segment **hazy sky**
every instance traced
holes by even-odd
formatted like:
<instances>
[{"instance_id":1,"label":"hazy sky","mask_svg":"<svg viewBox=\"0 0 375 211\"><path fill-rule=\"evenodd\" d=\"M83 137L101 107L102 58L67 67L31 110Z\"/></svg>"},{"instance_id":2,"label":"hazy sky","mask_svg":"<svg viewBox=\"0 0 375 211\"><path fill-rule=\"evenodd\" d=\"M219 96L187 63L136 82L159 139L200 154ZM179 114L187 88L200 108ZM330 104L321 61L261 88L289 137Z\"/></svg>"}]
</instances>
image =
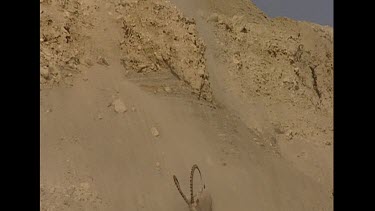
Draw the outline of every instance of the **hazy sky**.
<instances>
[{"instance_id":1,"label":"hazy sky","mask_svg":"<svg viewBox=\"0 0 375 211\"><path fill-rule=\"evenodd\" d=\"M317 23L323 25L328 25L333 26L333 0L252 0L258 7L271 17L283 16L299 20L304 20Z\"/></svg>"}]
</instances>

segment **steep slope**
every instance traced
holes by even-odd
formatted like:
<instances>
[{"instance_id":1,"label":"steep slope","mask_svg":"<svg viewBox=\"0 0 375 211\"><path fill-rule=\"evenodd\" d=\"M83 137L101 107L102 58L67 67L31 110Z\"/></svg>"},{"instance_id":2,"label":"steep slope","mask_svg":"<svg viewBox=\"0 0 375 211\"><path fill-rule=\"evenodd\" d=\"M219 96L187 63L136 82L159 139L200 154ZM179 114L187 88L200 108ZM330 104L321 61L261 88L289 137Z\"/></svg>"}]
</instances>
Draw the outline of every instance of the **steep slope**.
<instances>
[{"instance_id":1,"label":"steep slope","mask_svg":"<svg viewBox=\"0 0 375 211\"><path fill-rule=\"evenodd\" d=\"M196 19L198 30L207 47L206 54L208 71L212 90L217 101L236 113L248 127L264 137L264 144L271 147L298 168L332 191L333 184L333 45L333 28L311 23L292 20L287 18L268 18L251 2L241 0L225 1L191 1L173 0L185 13Z\"/></svg>"},{"instance_id":2,"label":"steep slope","mask_svg":"<svg viewBox=\"0 0 375 211\"><path fill-rule=\"evenodd\" d=\"M184 190L188 190L188 171L195 162L201 168L205 182L212 194L215 210L332 210L332 147L325 143L332 143L331 119L332 111L332 30L317 25L285 19L269 19L250 2L240 0L222 1L196 0L188 1L176 0L171 2L158 0L120 1L104 0L43 0L41 4L41 132L41 210L188 210L173 183L172 174L177 175Z\"/></svg>"}]
</instances>

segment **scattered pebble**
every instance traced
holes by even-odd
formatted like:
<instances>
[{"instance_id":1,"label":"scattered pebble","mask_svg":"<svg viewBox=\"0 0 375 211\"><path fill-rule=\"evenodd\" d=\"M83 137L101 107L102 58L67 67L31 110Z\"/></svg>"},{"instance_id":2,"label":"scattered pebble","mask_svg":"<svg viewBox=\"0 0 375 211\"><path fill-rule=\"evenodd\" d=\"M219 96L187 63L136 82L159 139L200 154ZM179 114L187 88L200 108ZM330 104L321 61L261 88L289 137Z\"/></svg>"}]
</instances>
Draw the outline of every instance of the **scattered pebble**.
<instances>
[{"instance_id":1,"label":"scattered pebble","mask_svg":"<svg viewBox=\"0 0 375 211\"><path fill-rule=\"evenodd\" d=\"M53 65L49 65L48 69L51 74L55 76L59 75L60 74L60 70Z\"/></svg>"},{"instance_id":2,"label":"scattered pebble","mask_svg":"<svg viewBox=\"0 0 375 211\"><path fill-rule=\"evenodd\" d=\"M80 183L80 186L85 189L86 189L86 190L90 188L90 184L86 182L84 183Z\"/></svg>"},{"instance_id":3,"label":"scattered pebble","mask_svg":"<svg viewBox=\"0 0 375 211\"><path fill-rule=\"evenodd\" d=\"M214 13L210 15L208 19L208 21L214 22L218 22L219 18L219 17L217 13Z\"/></svg>"},{"instance_id":4,"label":"scattered pebble","mask_svg":"<svg viewBox=\"0 0 375 211\"><path fill-rule=\"evenodd\" d=\"M100 113L98 116L99 121L100 120L104 118L103 117Z\"/></svg>"},{"instance_id":5,"label":"scattered pebble","mask_svg":"<svg viewBox=\"0 0 375 211\"><path fill-rule=\"evenodd\" d=\"M159 168L160 167L160 163L158 162L156 162L156 166Z\"/></svg>"},{"instance_id":6,"label":"scattered pebble","mask_svg":"<svg viewBox=\"0 0 375 211\"><path fill-rule=\"evenodd\" d=\"M43 78L48 79L50 74L48 69L44 67L42 69L41 67L40 73Z\"/></svg>"},{"instance_id":7,"label":"scattered pebble","mask_svg":"<svg viewBox=\"0 0 375 211\"><path fill-rule=\"evenodd\" d=\"M288 130L286 134L286 135L289 139L289 140L293 139L294 135L292 130Z\"/></svg>"},{"instance_id":8,"label":"scattered pebble","mask_svg":"<svg viewBox=\"0 0 375 211\"><path fill-rule=\"evenodd\" d=\"M164 86L164 91L168 93L171 93L172 91L170 87L166 86L165 88Z\"/></svg>"},{"instance_id":9,"label":"scattered pebble","mask_svg":"<svg viewBox=\"0 0 375 211\"><path fill-rule=\"evenodd\" d=\"M233 63L235 64L239 64L240 62L237 58L233 58Z\"/></svg>"},{"instance_id":10,"label":"scattered pebble","mask_svg":"<svg viewBox=\"0 0 375 211\"><path fill-rule=\"evenodd\" d=\"M194 25L189 25L187 30L189 34L194 34L194 28L195 30Z\"/></svg>"},{"instance_id":11,"label":"scattered pebble","mask_svg":"<svg viewBox=\"0 0 375 211\"><path fill-rule=\"evenodd\" d=\"M85 62L88 66L93 66L93 64L91 60L90 59L86 59Z\"/></svg>"},{"instance_id":12,"label":"scattered pebble","mask_svg":"<svg viewBox=\"0 0 375 211\"><path fill-rule=\"evenodd\" d=\"M158 137L159 135L159 131L154 127L151 128L151 133L154 137Z\"/></svg>"},{"instance_id":13,"label":"scattered pebble","mask_svg":"<svg viewBox=\"0 0 375 211\"><path fill-rule=\"evenodd\" d=\"M116 99L112 104L114 105L114 110L118 113L123 113L127 111L127 107L125 105L120 99Z\"/></svg>"},{"instance_id":14,"label":"scattered pebble","mask_svg":"<svg viewBox=\"0 0 375 211\"><path fill-rule=\"evenodd\" d=\"M134 112L137 110L135 109L137 108L133 107L130 109Z\"/></svg>"},{"instance_id":15,"label":"scattered pebble","mask_svg":"<svg viewBox=\"0 0 375 211\"><path fill-rule=\"evenodd\" d=\"M330 146L331 146L332 143L328 141L325 143L325 145Z\"/></svg>"},{"instance_id":16,"label":"scattered pebble","mask_svg":"<svg viewBox=\"0 0 375 211\"><path fill-rule=\"evenodd\" d=\"M105 58L100 56L99 55L97 63L101 65L104 65L109 66L109 64Z\"/></svg>"},{"instance_id":17,"label":"scattered pebble","mask_svg":"<svg viewBox=\"0 0 375 211\"><path fill-rule=\"evenodd\" d=\"M143 64L141 65L139 65L138 68L137 73L141 73L144 69L149 67L149 65Z\"/></svg>"}]
</instances>

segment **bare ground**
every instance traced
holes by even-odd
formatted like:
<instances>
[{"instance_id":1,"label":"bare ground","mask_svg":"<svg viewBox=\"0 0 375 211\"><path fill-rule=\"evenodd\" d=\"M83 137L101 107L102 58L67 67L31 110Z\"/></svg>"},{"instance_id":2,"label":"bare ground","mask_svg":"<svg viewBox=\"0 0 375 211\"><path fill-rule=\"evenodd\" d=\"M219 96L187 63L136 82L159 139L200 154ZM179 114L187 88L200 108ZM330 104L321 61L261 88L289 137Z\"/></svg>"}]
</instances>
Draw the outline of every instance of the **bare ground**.
<instances>
[{"instance_id":1,"label":"bare ground","mask_svg":"<svg viewBox=\"0 0 375 211\"><path fill-rule=\"evenodd\" d=\"M332 133L332 31L328 27L285 19L270 19L252 4L241 0L223 1L149 1L43 0L41 4L41 97L40 102L41 134L41 210L188 210L171 179L174 173L179 179L183 188L187 193L189 170L195 162L201 168L205 182L212 195L215 210L332 210L332 146L333 142ZM156 128L159 134L155 135L152 128ZM301 43L304 50L298 50Z\"/></svg>"}]
</instances>

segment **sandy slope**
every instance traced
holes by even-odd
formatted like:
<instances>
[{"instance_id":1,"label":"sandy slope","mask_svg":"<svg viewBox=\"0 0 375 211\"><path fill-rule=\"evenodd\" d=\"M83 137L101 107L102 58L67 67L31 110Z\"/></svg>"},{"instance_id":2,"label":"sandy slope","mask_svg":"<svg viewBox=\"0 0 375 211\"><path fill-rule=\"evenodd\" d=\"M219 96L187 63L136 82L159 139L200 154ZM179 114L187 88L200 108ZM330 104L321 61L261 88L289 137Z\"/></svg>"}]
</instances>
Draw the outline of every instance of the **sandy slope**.
<instances>
[{"instance_id":1,"label":"sandy slope","mask_svg":"<svg viewBox=\"0 0 375 211\"><path fill-rule=\"evenodd\" d=\"M45 1L40 6L47 13L55 8L63 8L54 13L76 10L82 15L67 17L61 22L74 23L69 36L73 37L73 44L59 41L46 44L42 42L41 68L50 69L49 75L41 80L41 135L41 210L188 210L173 184L172 175L177 175L184 190L188 190L188 175L190 167L195 163L199 165L214 201L214 210L332 210L331 183L331 172L322 175L324 182L316 179L321 170L330 171L331 151L324 151L321 162L311 153L312 160L300 160L288 157L294 153L285 153L294 150L300 153L300 147L288 147L280 149L280 142L274 148L268 144L269 134L259 132L248 119L256 115L258 128L269 124L267 116L260 115L265 108L258 106L251 106L235 92L238 85L229 80L227 70L216 55L219 48L215 43L215 26L205 20L214 11L230 16L245 8L242 1L232 1L234 8L222 1L188 1L177 0L173 2L186 16L195 18L197 31L191 34L201 37L206 46L204 57L210 83L209 92L213 93L214 103L198 98L193 86L189 81L181 82L184 72L178 77L166 69L138 73L124 68L124 50L121 45L124 34L122 20L129 21L120 11L133 8L123 2L86 0L82 1ZM112 101L119 99L128 107L125 113L116 113ZM327 148L318 147L318 151L313 146L298 142L306 151L320 153ZM264 15L250 4L249 8L255 15L248 17L263 21ZM183 63L179 63L179 47L177 53L169 61L177 67L184 67ZM152 46L156 49L165 42L155 40L151 45L140 41L140 46ZM186 50L192 40L187 38L177 43ZM184 37L186 22L173 35ZM48 53L56 48L63 50L61 55L53 56ZM141 53L133 56L140 61L151 57ZM178 14L172 7L166 6L172 19ZM48 35L49 25L42 25L41 32ZM161 133L156 138L151 131L153 126ZM199 55L186 51L186 55L199 59ZM200 80L195 73L186 80ZM135 29L141 36L146 36L141 29ZM147 17L146 4L143 17ZM49 21L41 14L41 20ZM73 29L80 33L75 37ZM309 166L320 166L316 170ZM59 7L57 3L68 5ZM167 31L168 26L160 26ZM74 64L77 59L82 62Z\"/></svg>"},{"instance_id":2,"label":"sandy slope","mask_svg":"<svg viewBox=\"0 0 375 211\"><path fill-rule=\"evenodd\" d=\"M200 1L193 1L173 0L187 14L197 20L197 27L206 45L207 70L209 74L211 87L215 98L227 108L240 117L246 126L263 137L264 144L269 145L286 160L311 177L331 190L333 189L333 161L332 157L333 127L333 36L332 28L305 22L300 22L284 18L271 19L267 17L253 5L247 1L240 0L226 1L208 1L204 4Z\"/></svg>"}]
</instances>

